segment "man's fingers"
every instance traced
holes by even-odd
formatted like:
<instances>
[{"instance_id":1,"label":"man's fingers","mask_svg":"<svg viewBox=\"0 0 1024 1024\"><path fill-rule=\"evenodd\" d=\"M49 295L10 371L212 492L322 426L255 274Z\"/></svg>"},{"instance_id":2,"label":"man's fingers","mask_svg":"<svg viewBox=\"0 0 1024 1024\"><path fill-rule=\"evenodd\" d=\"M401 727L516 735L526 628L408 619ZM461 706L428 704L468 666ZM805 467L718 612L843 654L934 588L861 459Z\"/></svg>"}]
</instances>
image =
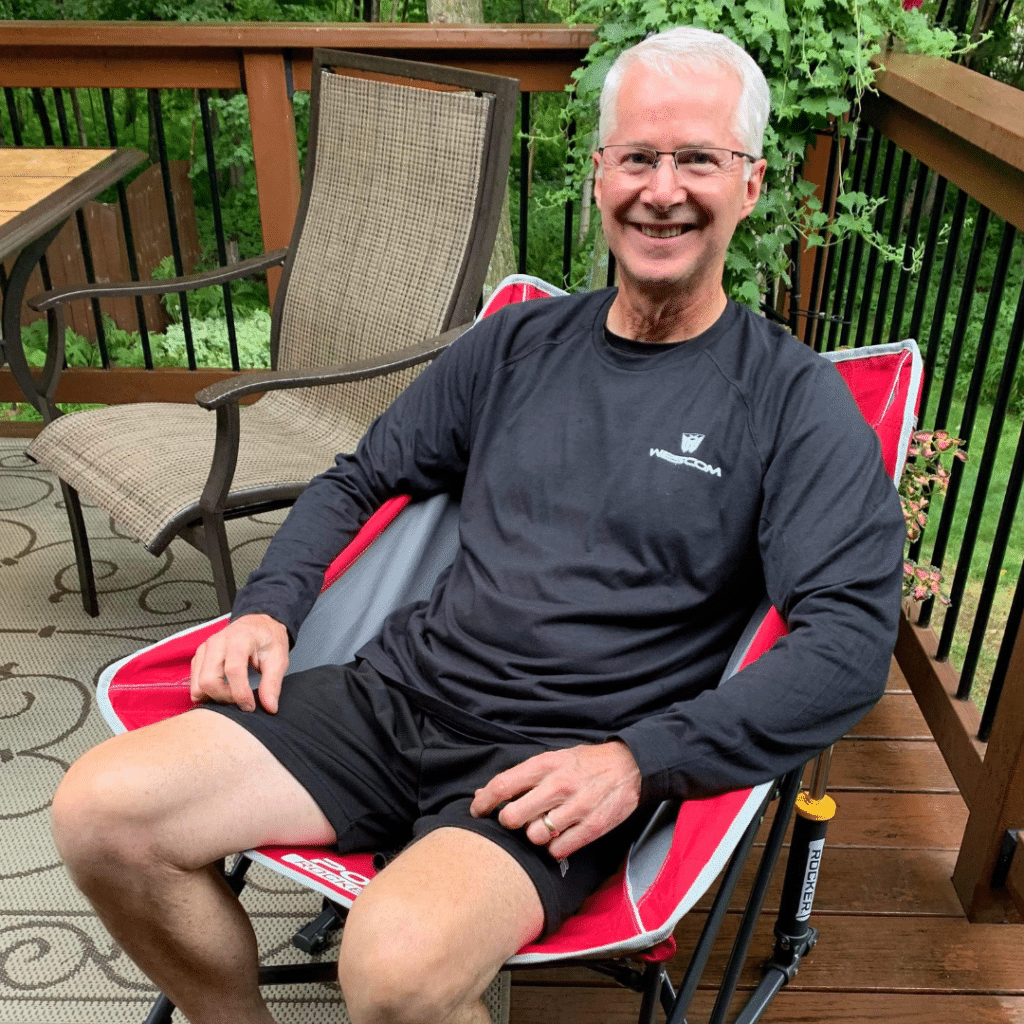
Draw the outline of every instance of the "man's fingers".
<instances>
[{"instance_id":1,"label":"man's fingers","mask_svg":"<svg viewBox=\"0 0 1024 1024\"><path fill-rule=\"evenodd\" d=\"M192 699L197 703L207 698L222 703L234 703L244 710L255 710L256 698L249 682L249 666L254 666L261 674L260 702L267 711L276 712L281 685L288 663L288 639L285 627L268 616L261 614L241 617L210 637L197 650L192 662L190 689Z\"/></svg>"},{"instance_id":2,"label":"man's fingers","mask_svg":"<svg viewBox=\"0 0 1024 1024\"><path fill-rule=\"evenodd\" d=\"M543 761L551 755L544 753L535 756L495 776L483 787L476 792L470 807L471 814L475 817L483 817L493 812L499 805L523 794L527 794L548 774ZM527 812L524 817L515 824L501 818L503 824L511 828L521 827L532 816Z\"/></svg>"},{"instance_id":3,"label":"man's fingers","mask_svg":"<svg viewBox=\"0 0 1024 1024\"><path fill-rule=\"evenodd\" d=\"M274 648L270 651L259 655L256 667L260 674L260 680L258 692L261 705L268 713L276 713L284 675L288 664L287 654L283 654L279 649Z\"/></svg>"}]
</instances>

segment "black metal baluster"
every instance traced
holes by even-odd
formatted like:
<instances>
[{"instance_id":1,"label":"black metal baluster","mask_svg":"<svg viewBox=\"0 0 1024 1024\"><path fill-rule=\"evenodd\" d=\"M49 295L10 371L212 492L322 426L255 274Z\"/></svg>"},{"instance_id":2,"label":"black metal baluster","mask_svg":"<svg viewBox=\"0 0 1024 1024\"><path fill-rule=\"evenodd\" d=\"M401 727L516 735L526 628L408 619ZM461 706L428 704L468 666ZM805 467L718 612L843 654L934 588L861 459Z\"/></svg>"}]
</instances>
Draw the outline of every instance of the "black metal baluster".
<instances>
[{"instance_id":1,"label":"black metal baluster","mask_svg":"<svg viewBox=\"0 0 1024 1024\"><path fill-rule=\"evenodd\" d=\"M898 342L902 336L902 323L911 270L913 251L916 245L924 201L929 170L925 163L919 163L918 173L914 189L914 194L903 251L903 260L898 280L891 322L889 342ZM922 275L925 268L922 262ZM931 263L929 259L929 272Z\"/></svg>"},{"instance_id":2,"label":"black metal baluster","mask_svg":"<svg viewBox=\"0 0 1024 1024\"><path fill-rule=\"evenodd\" d=\"M207 167L219 261L221 266L227 266L227 249L220 204L219 187L216 171L212 129L207 90L199 90L199 98L207 162ZM230 284L226 281L222 286L230 356L232 368L237 371L240 367Z\"/></svg>"},{"instance_id":3,"label":"black metal baluster","mask_svg":"<svg viewBox=\"0 0 1024 1024\"><path fill-rule=\"evenodd\" d=\"M860 268L865 243L863 237L859 236L855 239L849 279L849 286L843 314L843 321L839 344L840 348L849 345L849 337L861 279ZM869 194L874 194L873 188L876 178L877 164L881 141L881 133L874 131L872 136L866 180ZM859 313L858 322L867 312L862 308Z\"/></svg>"},{"instance_id":4,"label":"black metal baluster","mask_svg":"<svg viewBox=\"0 0 1024 1024\"><path fill-rule=\"evenodd\" d=\"M930 391L935 372L951 290L951 284L956 262L956 256L965 216L968 197L963 191L958 190L951 221L946 253L933 312L931 326L924 364L924 379L920 406L922 418L926 414L930 400ZM929 422L937 429L945 429L949 405L948 401L944 407L940 396L939 408ZM910 560L919 561L925 535L924 529L911 545L908 553ZM947 362L946 373L952 372L955 377L956 369L951 357ZM939 214L944 212L940 207Z\"/></svg>"},{"instance_id":5,"label":"black metal baluster","mask_svg":"<svg viewBox=\"0 0 1024 1024\"><path fill-rule=\"evenodd\" d=\"M908 152L902 151L895 194L890 196L887 205L891 207L888 245L895 249L902 231L903 214L908 188L911 157ZM887 258L883 266L877 301L871 343L875 345L880 343L887 319L886 314L894 268L894 264Z\"/></svg>"},{"instance_id":6,"label":"black metal baluster","mask_svg":"<svg viewBox=\"0 0 1024 1024\"><path fill-rule=\"evenodd\" d=\"M54 141L52 127L48 110L46 106L41 88L33 87L30 92L33 106L40 124L44 139L44 144L48 146L54 146Z\"/></svg>"},{"instance_id":7,"label":"black metal baluster","mask_svg":"<svg viewBox=\"0 0 1024 1024\"><path fill-rule=\"evenodd\" d=\"M973 303L977 274L984 247L990 213L986 206L978 208L978 215L962 288L939 405L939 417L946 422L953 397L963 343ZM932 552L932 563L939 567L943 565L963 473L963 462L955 460L952 467ZM980 358L975 361L968 397L958 433L967 446L970 442L977 405L976 389L980 391L984 367ZM923 627L929 624L934 605L934 598L922 602L919 622Z\"/></svg>"},{"instance_id":8,"label":"black metal baluster","mask_svg":"<svg viewBox=\"0 0 1024 1024\"><path fill-rule=\"evenodd\" d=\"M13 140L15 146L23 146L20 118L19 118L13 89L5 86L4 90L7 108L10 121Z\"/></svg>"},{"instance_id":9,"label":"black metal baluster","mask_svg":"<svg viewBox=\"0 0 1024 1024\"><path fill-rule=\"evenodd\" d=\"M833 289L828 336L825 342L825 349L831 351L836 348L841 320L840 312L842 305L842 296L848 280L848 270L853 247L852 240L848 237L842 242L838 271ZM856 149L856 156L851 184L851 190L855 192L860 190L867 146L867 137L858 136L851 140L851 146Z\"/></svg>"},{"instance_id":10,"label":"black metal baluster","mask_svg":"<svg viewBox=\"0 0 1024 1024\"><path fill-rule=\"evenodd\" d=\"M876 322L882 314L881 300L878 296L872 308L872 302L874 281L880 252L874 243L869 249L867 265L863 280L863 294L855 337L854 347L858 348L864 345L869 319L873 311L873 318ZM875 196L888 196L896 150L895 143L890 140L887 144L880 183L871 194ZM873 223L873 231L876 236L881 235L889 205L887 201L878 206Z\"/></svg>"},{"instance_id":11,"label":"black metal baluster","mask_svg":"<svg viewBox=\"0 0 1024 1024\"><path fill-rule=\"evenodd\" d=\"M1024 474L1024 431L1020 431L1014 460L1002 497L1002 503L976 613L961 671L957 696L964 700L970 695L1004 559L1013 527ZM1010 398L1024 342L1024 285L1022 285L1010 334L985 446L981 459L968 526L976 535L980 511L979 494L984 497L989 488Z\"/></svg>"},{"instance_id":12,"label":"black metal baluster","mask_svg":"<svg viewBox=\"0 0 1024 1024\"><path fill-rule=\"evenodd\" d=\"M183 276L184 271L169 164L159 91L155 89L148 90L150 116L153 120L156 132L164 195L172 247L172 253L176 275ZM196 370L195 354L188 303L186 293L182 292L180 296L180 308L189 369Z\"/></svg>"},{"instance_id":13,"label":"black metal baluster","mask_svg":"<svg viewBox=\"0 0 1024 1024\"><path fill-rule=\"evenodd\" d=\"M75 215L86 281L90 284L96 283L95 272L85 218L84 211L80 208L75 211ZM93 296L90 303L101 363L104 368L109 368L109 358L102 312L99 300ZM70 147L72 143L63 92L61 88L54 88L52 91L62 143L64 147Z\"/></svg>"},{"instance_id":14,"label":"black metal baluster","mask_svg":"<svg viewBox=\"0 0 1024 1024\"><path fill-rule=\"evenodd\" d=\"M116 186L130 278L136 282L140 280L139 268L126 191L125 183L119 180ZM143 298L137 295L134 299L145 369L153 369L153 360ZM116 127L112 97L109 89L103 88L101 94L108 139L111 147L115 148L119 145Z\"/></svg>"},{"instance_id":15,"label":"black metal baluster","mask_svg":"<svg viewBox=\"0 0 1024 1024\"><path fill-rule=\"evenodd\" d=\"M1011 657L1024 615L1024 566L1023 564L1017 582L1007 621L980 724L978 738L983 741L988 741L1005 681Z\"/></svg>"},{"instance_id":16,"label":"black metal baluster","mask_svg":"<svg viewBox=\"0 0 1024 1024\"><path fill-rule=\"evenodd\" d=\"M919 340L935 255L938 248L938 237L941 231L948 183L946 179L940 176L936 179L936 190L925 249L922 269L918 279L914 306L908 331L909 337ZM924 360L924 372L920 405L922 417L927 408L938 350L938 336L933 332L925 347Z\"/></svg>"},{"instance_id":17,"label":"black metal baluster","mask_svg":"<svg viewBox=\"0 0 1024 1024\"><path fill-rule=\"evenodd\" d=\"M946 612L935 657L942 662L949 656L972 560L995 459L1002 422L996 419L997 410L994 406L979 468L979 472L957 557L957 566L950 592L950 604ZM1012 225L1005 224L983 325L979 336L977 351L960 433L972 434L990 350L999 317L1007 272L1015 243L1016 231ZM969 694L970 680L965 685ZM966 683L961 675L961 687Z\"/></svg>"},{"instance_id":18,"label":"black metal baluster","mask_svg":"<svg viewBox=\"0 0 1024 1024\"><path fill-rule=\"evenodd\" d=\"M525 274L527 266L528 230L528 208L531 182L530 177L530 130L531 98L529 92L522 92L520 96L521 106L521 115L519 213L519 243L518 266L519 273Z\"/></svg>"}]
</instances>

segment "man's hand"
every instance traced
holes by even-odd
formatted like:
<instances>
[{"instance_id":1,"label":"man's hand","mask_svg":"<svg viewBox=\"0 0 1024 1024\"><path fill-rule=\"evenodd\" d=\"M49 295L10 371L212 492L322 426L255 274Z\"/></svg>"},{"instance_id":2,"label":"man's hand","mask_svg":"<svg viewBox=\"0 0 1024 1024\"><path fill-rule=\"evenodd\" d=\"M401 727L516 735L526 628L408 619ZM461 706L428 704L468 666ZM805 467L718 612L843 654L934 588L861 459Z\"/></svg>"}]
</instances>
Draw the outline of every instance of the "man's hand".
<instances>
[{"instance_id":1,"label":"man's hand","mask_svg":"<svg viewBox=\"0 0 1024 1024\"><path fill-rule=\"evenodd\" d=\"M526 836L536 845L546 845L555 858L564 858L608 832L627 818L638 805L641 779L639 770L629 748L619 740L597 745L585 745L539 754L496 776L475 794L470 810L476 818L489 814L502 802L509 801L498 814L498 821L507 828L514 829L526 826Z\"/></svg>"},{"instance_id":2,"label":"man's hand","mask_svg":"<svg viewBox=\"0 0 1024 1024\"><path fill-rule=\"evenodd\" d=\"M261 705L267 712L276 713L283 678L288 665L288 635L284 625L266 614L251 614L242 616L211 637L198 648L191 662L191 698L196 704L208 699L221 703L236 703L242 710L251 711L255 709L255 697L248 680L248 669L250 665L262 674L258 692Z\"/></svg>"}]
</instances>

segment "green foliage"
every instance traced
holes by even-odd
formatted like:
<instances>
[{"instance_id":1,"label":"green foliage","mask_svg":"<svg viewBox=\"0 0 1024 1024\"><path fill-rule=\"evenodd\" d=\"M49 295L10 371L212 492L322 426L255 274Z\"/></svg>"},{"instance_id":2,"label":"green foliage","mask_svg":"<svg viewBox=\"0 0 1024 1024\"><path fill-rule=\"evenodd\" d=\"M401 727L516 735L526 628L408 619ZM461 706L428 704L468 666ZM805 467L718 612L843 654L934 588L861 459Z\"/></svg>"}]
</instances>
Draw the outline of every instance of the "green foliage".
<instances>
[{"instance_id":1,"label":"green foliage","mask_svg":"<svg viewBox=\"0 0 1024 1024\"><path fill-rule=\"evenodd\" d=\"M897 0L583 0L572 20L597 23L597 36L577 77L575 98L567 105L565 117L576 120L578 140L588 140L596 119L596 102L607 71L618 54L652 33L679 25L692 25L725 34L749 52L764 72L772 92L772 114L765 136L764 155L768 164L763 194L753 214L739 226L727 259L725 278L726 290L737 299L754 306L773 278L789 283L788 245L801 236L811 245L825 244L827 219L809 185L800 176L800 163L820 132L852 136L863 92L873 86L872 60L892 38L913 52L948 57L958 42L953 32L934 28L920 11L905 11ZM874 203L861 194L841 194L839 211L829 233L833 244L852 233L864 237L890 260L902 259L902 249L892 249L873 230ZM587 169L590 149L581 141L574 153L574 184L577 189Z\"/></svg>"},{"instance_id":2,"label":"green foliage","mask_svg":"<svg viewBox=\"0 0 1024 1024\"><path fill-rule=\"evenodd\" d=\"M266 309L250 308L236 314L235 325L240 367L244 369L268 368L270 364L269 352L270 314ZM226 319L211 306L206 316L192 317L190 323L197 366L205 368L231 367ZM145 365L139 333L120 329L109 316L103 315L109 357L114 366L138 368ZM180 367L188 365L184 327L179 321L169 325L165 334L149 333L149 339L154 365L158 367ZM99 348L68 327L65 333L66 362L69 367L96 368L100 366ZM29 365L39 367L44 366L47 349L47 324L44 318L22 329L22 342Z\"/></svg>"}]
</instances>

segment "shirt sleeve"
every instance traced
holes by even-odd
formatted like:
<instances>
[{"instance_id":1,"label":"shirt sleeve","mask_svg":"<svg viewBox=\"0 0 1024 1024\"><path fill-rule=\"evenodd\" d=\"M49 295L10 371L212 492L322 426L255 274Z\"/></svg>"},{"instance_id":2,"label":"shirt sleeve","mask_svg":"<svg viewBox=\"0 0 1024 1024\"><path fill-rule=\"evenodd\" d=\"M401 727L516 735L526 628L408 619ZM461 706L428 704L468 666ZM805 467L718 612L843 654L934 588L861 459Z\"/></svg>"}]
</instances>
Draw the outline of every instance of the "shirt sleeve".
<instances>
[{"instance_id":1,"label":"shirt sleeve","mask_svg":"<svg viewBox=\"0 0 1024 1024\"><path fill-rule=\"evenodd\" d=\"M291 644L321 589L325 570L374 511L389 497L405 493L418 500L440 492L459 493L464 479L472 429L471 412L477 365L488 348L489 322L484 322L460 337L414 381L378 419L373 422L354 453L337 455L334 466L309 482L272 540L262 561L236 596L231 618L253 613L265 613L286 625Z\"/></svg>"},{"instance_id":2,"label":"shirt sleeve","mask_svg":"<svg viewBox=\"0 0 1024 1024\"><path fill-rule=\"evenodd\" d=\"M877 702L884 690L898 625L905 525L894 485L884 471L877 437L865 422L834 367L826 365L809 373L780 401L777 440L765 461L758 540L768 596L785 620L790 633L755 662L720 685L616 733L629 746L642 772L642 801L671 797L696 798L766 782L801 764L844 734Z\"/></svg>"}]
</instances>

